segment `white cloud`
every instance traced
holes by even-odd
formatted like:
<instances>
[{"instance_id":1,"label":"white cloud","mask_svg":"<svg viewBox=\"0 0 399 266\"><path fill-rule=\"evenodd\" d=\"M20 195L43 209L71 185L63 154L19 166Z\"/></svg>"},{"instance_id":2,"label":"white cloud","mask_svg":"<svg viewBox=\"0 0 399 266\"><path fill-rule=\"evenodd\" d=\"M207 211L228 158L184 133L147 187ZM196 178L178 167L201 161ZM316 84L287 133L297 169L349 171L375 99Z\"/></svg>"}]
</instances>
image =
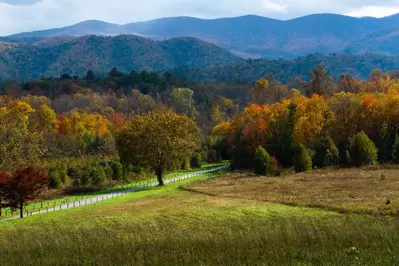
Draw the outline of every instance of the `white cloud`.
<instances>
[{"instance_id":1,"label":"white cloud","mask_svg":"<svg viewBox=\"0 0 399 266\"><path fill-rule=\"evenodd\" d=\"M347 15L355 17L363 17L370 16L379 18L388 16L399 13L399 5L398 7L374 6L365 6L347 13Z\"/></svg>"},{"instance_id":2,"label":"white cloud","mask_svg":"<svg viewBox=\"0 0 399 266\"><path fill-rule=\"evenodd\" d=\"M287 8L289 7L285 4L280 3L276 3L272 1L268 0L263 0L262 3L262 7L266 9L267 10L274 11L278 12L287 13Z\"/></svg>"},{"instance_id":3,"label":"white cloud","mask_svg":"<svg viewBox=\"0 0 399 266\"><path fill-rule=\"evenodd\" d=\"M373 0L244 0L137 0L18 0L0 0L0 35L5 35L13 33L65 26L89 19L96 19L120 24L171 16L194 16L206 18L226 17L253 14L275 18L286 19L313 13L332 13L347 14L355 16L383 16L399 12L399 0L381 0L377 2Z\"/></svg>"}]
</instances>

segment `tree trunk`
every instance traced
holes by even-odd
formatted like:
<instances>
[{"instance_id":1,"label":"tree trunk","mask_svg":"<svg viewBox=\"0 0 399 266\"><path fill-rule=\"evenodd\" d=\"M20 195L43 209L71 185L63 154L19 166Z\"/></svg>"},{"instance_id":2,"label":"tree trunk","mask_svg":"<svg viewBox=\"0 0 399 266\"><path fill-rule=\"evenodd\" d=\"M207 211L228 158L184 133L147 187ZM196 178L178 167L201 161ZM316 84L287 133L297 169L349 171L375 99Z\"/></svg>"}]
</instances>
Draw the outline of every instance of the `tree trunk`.
<instances>
[{"instance_id":1,"label":"tree trunk","mask_svg":"<svg viewBox=\"0 0 399 266\"><path fill-rule=\"evenodd\" d=\"M19 207L20 211L20 218L21 218L25 217L23 215L23 201L20 201Z\"/></svg>"},{"instance_id":2,"label":"tree trunk","mask_svg":"<svg viewBox=\"0 0 399 266\"><path fill-rule=\"evenodd\" d=\"M163 177L163 173L162 169L156 169L156 172L155 170L157 177L158 181L160 186L163 186L164 184Z\"/></svg>"}]
</instances>

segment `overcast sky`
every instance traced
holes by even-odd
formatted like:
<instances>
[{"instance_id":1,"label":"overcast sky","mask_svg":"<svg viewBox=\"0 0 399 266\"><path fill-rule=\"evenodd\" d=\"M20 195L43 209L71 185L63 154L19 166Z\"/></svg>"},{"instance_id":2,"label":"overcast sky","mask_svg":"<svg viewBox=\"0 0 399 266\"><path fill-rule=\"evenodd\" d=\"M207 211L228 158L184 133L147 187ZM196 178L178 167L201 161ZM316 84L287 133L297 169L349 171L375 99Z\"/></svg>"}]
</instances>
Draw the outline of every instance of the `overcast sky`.
<instances>
[{"instance_id":1,"label":"overcast sky","mask_svg":"<svg viewBox=\"0 0 399 266\"><path fill-rule=\"evenodd\" d=\"M18 32L52 28L65 26L89 19L94 19L121 24L131 22L140 21L169 16L192 16L206 18L228 17L249 14L253 14L282 19L286 19L314 13L335 13L356 16L368 16L381 17L399 13L399 0L268 0L111 0L0 0L0 36Z\"/></svg>"}]
</instances>

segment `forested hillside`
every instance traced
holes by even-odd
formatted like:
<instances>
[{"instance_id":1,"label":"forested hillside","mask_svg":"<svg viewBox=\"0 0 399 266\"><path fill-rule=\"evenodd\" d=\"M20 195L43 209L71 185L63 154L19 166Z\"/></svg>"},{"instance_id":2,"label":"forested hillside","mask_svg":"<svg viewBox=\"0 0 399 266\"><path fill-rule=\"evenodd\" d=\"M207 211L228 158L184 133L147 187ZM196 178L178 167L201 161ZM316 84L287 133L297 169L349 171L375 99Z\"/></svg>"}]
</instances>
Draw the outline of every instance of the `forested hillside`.
<instances>
[{"instance_id":1,"label":"forested hillside","mask_svg":"<svg viewBox=\"0 0 399 266\"><path fill-rule=\"evenodd\" d=\"M375 54L354 55L346 54L330 54L328 55L310 55L293 60L270 60L266 59L250 60L235 63L227 65L212 67L182 67L174 69L171 73L184 77L189 80L194 81L222 82L233 81L255 81L270 72L279 80L283 82L288 82L296 78L309 79L309 70L316 68L319 64L323 65L327 73L337 81L342 74L347 74L364 79L368 78L372 70L377 68L386 71L394 71L399 69L399 57L393 57Z\"/></svg>"},{"instance_id":2,"label":"forested hillside","mask_svg":"<svg viewBox=\"0 0 399 266\"><path fill-rule=\"evenodd\" d=\"M125 72L133 70L164 70L184 65L201 66L208 66L226 64L243 60L214 45L192 38L183 37L159 42L132 35L123 35L115 37L87 36L78 38L57 38L25 44L26 43L1 43L0 48L0 79L11 78L22 80L34 79L43 76L58 76L64 73L81 76L88 70L92 70L96 73L103 74L115 67Z\"/></svg>"}]
</instances>

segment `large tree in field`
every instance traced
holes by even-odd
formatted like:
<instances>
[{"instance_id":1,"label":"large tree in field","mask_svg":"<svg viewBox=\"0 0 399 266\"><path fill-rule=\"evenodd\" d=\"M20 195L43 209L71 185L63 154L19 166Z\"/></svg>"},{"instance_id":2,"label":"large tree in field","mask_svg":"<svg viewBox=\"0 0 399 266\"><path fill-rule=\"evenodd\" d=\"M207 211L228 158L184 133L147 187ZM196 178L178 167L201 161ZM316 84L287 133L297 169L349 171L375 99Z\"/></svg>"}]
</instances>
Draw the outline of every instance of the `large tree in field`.
<instances>
[{"instance_id":1,"label":"large tree in field","mask_svg":"<svg viewBox=\"0 0 399 266\"><path fill-rule=\"evenodd\" d=\"M49 178L47 174L43 171L36 169L33 167L25 167L15 171L8 185L9 194L8 196L11 202L11 206L19 209L20 211L21 219L23 216L23 208L27 201L35 199L49 184Z\"/></svg>"},{"instance_id":2,"label":"large tree in field","mask_svg":"<svg viewBox=\"0 0 399 266\"><path fill-rule=\"evenodd\" d=\"M160 185L163 185L163 176L168 167L178 160L191 156L199 145L199 129L194 121L184 115L178 115L170 111L156 111L148 114L135 117L115 133L117 147L122 160L128 163L132 163L153 170L156 174Z\"/></svg>"}]
</instances>

